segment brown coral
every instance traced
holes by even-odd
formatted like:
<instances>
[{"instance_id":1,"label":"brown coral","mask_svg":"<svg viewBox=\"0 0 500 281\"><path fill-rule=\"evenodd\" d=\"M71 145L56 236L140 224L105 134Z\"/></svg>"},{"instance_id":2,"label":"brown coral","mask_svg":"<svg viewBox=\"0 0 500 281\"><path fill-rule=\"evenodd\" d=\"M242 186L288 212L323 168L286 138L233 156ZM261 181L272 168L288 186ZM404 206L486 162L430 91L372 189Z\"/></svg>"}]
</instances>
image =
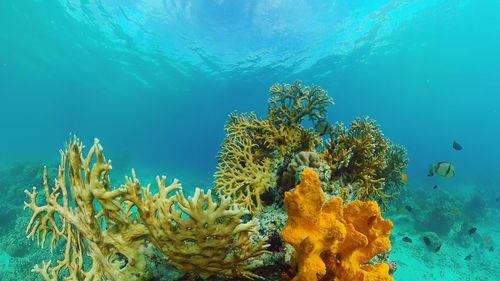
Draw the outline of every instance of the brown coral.
<instances>
[{"instance_id":1,"label":"brown coral","mask_svg":"<svg viewBox=\"0 0 500 281\"><path fill-rule=\"evenodd\" d=\"M267 119L279 126L281 125L296 126L300 124L306 116L314 123L326 119L327 106L334 103L324 90L314 85L310 87L302 87L301 82L296 80L292 85L288 84L275 84L270 88L271 96L268 102L268 107L269 115Z\"/></svg>"},{"instance_id":2,"label":"brown coral","mask_svg":"<svg viewBox=\"0 0 500 281\"><path fill-rule=\"evenodd\" d=\"M248 136L235 137L232 141L227 141L223 143L222 150L218 155L219 163L218 169L215 174L215 188L219 194L229 197L234 202L254 213L258 212L263 206L260 196L267 191L274 182L273 176L271 173L271 158L266 158L260 159L255 149L257 145L253 143Z\"/></svg>"},{"instance_id":3,"label":"brown coral","mask_svg":"<svg viewBox=\"0 0 500 281\"><path fill-rule=\"evenodd\" d=\"M319 168L321 164L322 160L315 151L303 151L295 155L295 157L291 160L281 178L281 185L283 189L287 190L291 189L296 186L299 182L299 180L302 170L298 169L303 167L314 168Z\"/></svg>"},{"instance_id":4,"label":"brown coral","mask_svg":"<svg viewBox=\"0 0 500 281\"><path fill-rule=\"evenodd\" d=\"M406 154L403 148L398 146L394 146L389 140L385 138L376 122L366 117L363 119L357 118L350 124L350 128L346 129L342 124L338 124L332 133L330 141L325 146L325 148L321 155L332 167L334 176L355 187L355 198L363 201L376 200L380 202L384 207L388 207L387 200L393 197L397 192L402 183L400 174L407 164Z\"/></svg>"},{"instance_id":5,"label":"brown coral","mask_svg":"<svg viewBox=\"0 0 500 281\"><path fill-rule=\"evenodd\" d=\"M280 126L279 128L275 128L266 138L265 147L270 150L278 152L281 157L295 153L303 151L310 151L323 144L323 140L316 135L311 129L305 129L302 125L290 126Z\"/></svg>"},{"instance_id":6,"label":"brown coral","mask_svg":"<svg viewBox=\"0 0 500 281\"><path fill-rule=\"evenodd\" d=\"M392 222L381 217L380 210L376 202L367 202L355 201L343 207L341 198L336 198L326 201L321 189L318 176L314 171L306 169L303 173L301 184L297 186L293 193L289 192L285 193L285 204L289 217L287 225L281 234L282 238L293 246L296 251L292 258L292 265L295 272L294 281L328 280L350 281L373 280L393 280L388 273L388 264L368 265L359 266L366 263L377 254L385 251L390 248L389 236L392 229ZM289 280L290 275L284 275L283 280Z\"/></svg>"},{"instance_id":7,"label":"brown coral","mask_svg":"<svg viewBox=\"0 0 500 281\"><path fill-rule=\"evenodd\" d=\"M281 157L290 153L316 149L317 146L322 145L322 139L313 133L311 129L307 130L300 125L290 125L277 127L269 120L264 120L260 119L252 112L249 114L243 113L239 115L235 112L229 115L229 119L226 123L225 128L226 136L222 145L223 148L225 143L233 141L238 138L247 137L256 145L255 150L257 153L270 155L276 150Z\"/></svg>"},{"instance_id":8,"label":"brown coral","mask_svg":"<svg viewBox=\"0 0 500 281\"><path fill-rule=\"evenodd\" d=\"M259 149L264 149L268 147L268 143L271 138L277 134L277 129L267 120L260 120L252 111L250 114L244 113L238 116L237 112L232 112L234 113L229 114L228 119L224 128L226 135L224 142L230 142L236 139L240 138L244 136L248 136L251 141L257 145Z\"/></svg>"}]
</instances>

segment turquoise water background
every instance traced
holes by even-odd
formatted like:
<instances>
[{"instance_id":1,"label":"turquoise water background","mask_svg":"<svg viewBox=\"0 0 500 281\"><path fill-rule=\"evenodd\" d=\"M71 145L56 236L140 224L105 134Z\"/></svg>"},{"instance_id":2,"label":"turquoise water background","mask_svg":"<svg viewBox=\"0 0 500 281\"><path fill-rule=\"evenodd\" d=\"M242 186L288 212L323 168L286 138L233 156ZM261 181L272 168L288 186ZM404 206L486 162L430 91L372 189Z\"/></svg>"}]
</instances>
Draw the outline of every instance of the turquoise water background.
<instances>
[{"instance_id":1,"label":"turquoise water background","mask_svg":"<svg viewBox=\"0 0 500 281\"><path fill-rule=\"evenodd\" d=\"M260 116L266 117L269 88L275 83L291 83L300 79L306 85L315 84L328 91L335 103L329 110L329 122L350 122L356 116L369 116L380 123L385 136L407 148L410 159L409 186L427 193L435 183L448 192L467 195L479 192L487 198L496 198L500 193L498 178L500 171L499 89L500 77L500 2L491 0L326 1L262 0L251 1L111 0L106 1L74 0L45 1L37 0L0 1L0 166L23 161L53 161L58 159L58 151L74 132L90 147L94 137L99 138L113 164L124 169L136 168L139 177L159 174L188 179L192 186L209 187L217 164L216 155L224 136L223 127L229 113L254 111ZM426 178L429 163L452 161L458 174L452 179ZM460 153L450 147L455 139L465 147ZM498 258L492 266L499 267ZM498 206L489 212L499 212Z\"/></svg>"}]
</instances>

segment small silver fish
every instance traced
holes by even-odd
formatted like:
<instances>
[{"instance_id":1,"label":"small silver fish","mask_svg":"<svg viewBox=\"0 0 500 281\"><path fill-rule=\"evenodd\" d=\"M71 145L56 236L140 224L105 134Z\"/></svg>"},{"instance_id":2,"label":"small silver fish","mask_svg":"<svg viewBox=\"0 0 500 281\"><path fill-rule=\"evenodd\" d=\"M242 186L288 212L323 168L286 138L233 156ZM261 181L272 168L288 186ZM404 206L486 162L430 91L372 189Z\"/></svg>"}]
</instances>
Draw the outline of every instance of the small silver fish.
<instances>
[{"instance_id":1,"label":"small silver fish","mask_svg":"<svg viewBox=\"0 0 500 281\"><path fill-rule=\"evenodd\" d=\"M433 164L431 165L430 170L428 176L433 176L435 171L438 175L448 178L452 177L455 175L455 171L454 167L451 163L447 162L439 162L437 165Z\"/></svg>"}]
</instances>

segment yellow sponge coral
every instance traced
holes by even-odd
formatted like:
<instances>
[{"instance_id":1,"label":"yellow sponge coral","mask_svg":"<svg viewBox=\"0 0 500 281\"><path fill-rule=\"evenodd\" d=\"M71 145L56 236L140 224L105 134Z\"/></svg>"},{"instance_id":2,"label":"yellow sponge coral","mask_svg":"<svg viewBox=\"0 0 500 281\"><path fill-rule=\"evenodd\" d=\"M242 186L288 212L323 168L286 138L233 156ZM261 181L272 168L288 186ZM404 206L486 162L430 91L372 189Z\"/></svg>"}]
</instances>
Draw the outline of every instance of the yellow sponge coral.
<instances>
[{"instance_id":1,"label":"yellow sponge coral","mask_svg":"<svg viewBox=\"0 0 500 281\"><path fill-rule=\"evenodd\" d=\"M302 175L302 180L293 193L286 192L284 202L289 216L287 224L281 234L282 238L293 246L296 250L292 257L292 265L296 273L292 281L309 281L318 279L327 280L349 281L366 280L394 280L388 273L389 268L387 264L367 265L359 266L368 262L377 254L388 250L391 246L389 239L392 228L392 221L382 219L378 204L374 201L368 202L355 201L345 206L341 198L336 198L326 201L320 186L320 182L316 172L306 169Z\"/></svg>"}]
</instances>

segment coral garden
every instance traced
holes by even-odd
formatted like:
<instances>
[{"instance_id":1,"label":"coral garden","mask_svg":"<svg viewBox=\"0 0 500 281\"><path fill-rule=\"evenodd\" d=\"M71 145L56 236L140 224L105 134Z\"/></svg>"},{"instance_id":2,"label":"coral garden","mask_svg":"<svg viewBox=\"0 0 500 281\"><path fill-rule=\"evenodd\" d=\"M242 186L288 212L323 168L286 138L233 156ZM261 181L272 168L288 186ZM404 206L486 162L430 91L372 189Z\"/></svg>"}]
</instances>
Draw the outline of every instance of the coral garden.
<instances>
[{"instance_id":1,"label":"coral garden","mask_svg":"<svg viewBox=\"0 0 500 281\"><path fill-rule=\"evenodd\" d=\"M327 122L328 107L334 102L319 86L305 87L298 81L292 84L272 85L268 116L263 120L253 113L231 113L225 127L226 137L222 143L212 192L198 189L192 197L185 197L180 183L176 180L167 185L165 177L157 177L156 186L142 186L134 171L119 188L112 185L109 175L112 169L111 162L106 160L98 140L84 154L84 146L76 137L72 137L61 157L58 170L48 167L37 178L43 182L43 189L25 190L29 200L24 204L32 213L26 228L27 238L36 239L42 247L47 244L59 254L50 256L52 260L35 266L33 270L46 280L190 280L243 280L261 278L266 280L391 280L396 265L389 260L392 221L383 219L379 204L387 210L389 201L396 199L403 184L402 174L408 163L405 149L393 143L384 136L375 121L368 118L357 118L347 127L341 124L331 125ZM320 133L317 128L319 123L331 126L327 134ZM55 181L49 180L49 174L55 176ZM314 125L307 129L305 123Z\"/></svg>"}]
</instances>

